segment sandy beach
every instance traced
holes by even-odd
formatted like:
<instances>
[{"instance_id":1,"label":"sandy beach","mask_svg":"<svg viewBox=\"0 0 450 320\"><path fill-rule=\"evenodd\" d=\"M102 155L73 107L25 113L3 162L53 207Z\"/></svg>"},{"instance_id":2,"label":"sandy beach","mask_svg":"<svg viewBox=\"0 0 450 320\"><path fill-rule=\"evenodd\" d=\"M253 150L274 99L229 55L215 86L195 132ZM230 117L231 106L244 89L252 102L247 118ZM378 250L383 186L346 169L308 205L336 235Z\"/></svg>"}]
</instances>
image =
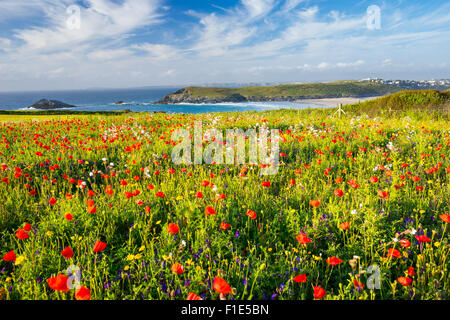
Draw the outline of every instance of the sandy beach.
<instances>
[{"instance_id":1,"label":"sandy beach","mask_svg":"<svg viewBox=\"0 0 450 320\"><path fill-rule=\"evenodd\" d=\"M355 98L352 97L334 98L330 98L308 99L304 99L298 100L295 102L304 103L309 103L318 105L333 106L333 105L337 107L341 102L343 105L352 104L356 104L354 103L362 102L379 98L379 96L375 97Z\"/></svg>"}]
</instances>

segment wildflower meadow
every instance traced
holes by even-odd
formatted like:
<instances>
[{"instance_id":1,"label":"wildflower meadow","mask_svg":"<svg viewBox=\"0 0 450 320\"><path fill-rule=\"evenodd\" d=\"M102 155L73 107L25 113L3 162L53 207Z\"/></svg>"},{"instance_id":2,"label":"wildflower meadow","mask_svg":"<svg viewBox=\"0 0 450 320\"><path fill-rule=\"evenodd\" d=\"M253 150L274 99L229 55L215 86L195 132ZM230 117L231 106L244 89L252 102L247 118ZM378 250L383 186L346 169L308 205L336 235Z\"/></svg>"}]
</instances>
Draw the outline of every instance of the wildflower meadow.
<instances>
[{"instance_id":1,"label":"wildflower meadow","mask_svg":"<svg viewBox=\"0 0 450 320\"><path fill-rule=\"evenodd\" d=\"M449 161L450 133L447 119L407 116L369 116L346 114L340 118L326 110L274 110L270 111L194 114L134 113L119 115L21 116L0 118L0 300L284 300L448 300L450 291L449 260ZM219 161L222 155L214 150L215 160L209 163L173 163L172 152L182 139L173 140L173 134L178 128L194 133L195 122L202 124L203 130L214 129L225 134L226 129L278 129L276 161L249 161L255 151L249 138L245 138L245 161L234 163ZM192 146L206 150L213 144L223 148L223 156L237 147L218 136L202 135L196 144L192 135ZM274 174L263 174L263 169L277 166ZM268 153L273 142L268 136Z\"/></svg>"}]
</instances>

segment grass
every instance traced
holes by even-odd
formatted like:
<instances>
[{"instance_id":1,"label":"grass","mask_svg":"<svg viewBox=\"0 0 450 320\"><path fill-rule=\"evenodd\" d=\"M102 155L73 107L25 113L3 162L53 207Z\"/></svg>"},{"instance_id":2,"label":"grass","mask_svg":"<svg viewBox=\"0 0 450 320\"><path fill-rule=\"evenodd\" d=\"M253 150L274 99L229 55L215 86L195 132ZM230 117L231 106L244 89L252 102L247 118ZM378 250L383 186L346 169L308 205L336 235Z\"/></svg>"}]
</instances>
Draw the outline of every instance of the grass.
<instances>
[{"instance_id":1,"label":"grass","mask_svg":"<svg viewBox=\"0 0 450 320\"><path fill-rule=\"evenodd\" d=\"M169 114L75 115L36 122L24 116L0 125L0 247L0 299L184 299L192 292L204 299L219 299L219 292L213 286L214 279L219 276L231 286L225 298L290 300L307 299L393 299L412 300L449 299L449 249L448 224L443 219L449 214L448 179L450 173L448 121L443 117L432 119L416 118L413 113L375 118L348 113L339 119L333 116L334 110L275 110L262 112L237 112L191 115ZM258 165L173 165L170 155L176 141L170 140L173 130L180 127L191 128L193 121L202 121L204 130L213 127L220 129L264 126L281 129L281 167L275 176L262 176ZM48 280L58 275L71 276L67 271L71 264L81 269L80 283L89 293L65 288L65 281L57 283ZM380 289L369 290L370 266L379 268ZM106 242L106 248L98 253L93 250L97 241ZM180 227L176 235L168 232L170 222ZM19 239L16 235L18 229L25 229L28 239ZM302 245L297 238L302 232L311 240ZM74 255L63 257L62 250L71 247ZM318 286L326 291L323 297L313 294ZM182 265L181 273L172 272L175 262ZM215 209L216 214L205 216L207 206ZM321 200L318 207L311 206L310 200ZM306 282L297 282L299 275L306 275ZM255 212L255 220L248 216L248 210ZM15 260L5 256L14 250ZM407 286L404 277L412 280ZM231 224L225 230L222 223Z\"/></svg>"},{"instance_id":2,"label":"grass","mask_svg":"<svg viewBox=\"0 0 450 320\"><path fill-rule=\"evenodd\" d=\"M373 100L367 101L349 106L345 107L348 111L358 114L371 114L369 115L385 114L385 115L394 113L398 114L415 112L420 115L427 117L441 116L442 114L448 118L450 107L450 90L441 92L437 90L408 90L389 95Z\"/></svg>"},{"instance_id":3,"label":"grass","mask_svg":"<svg viewBox=\"0 0 450 320\"><path fill-rule=\"evenodd\" d=\"M373 96L382 95L399 91L401 89L395 86L376 83L355 81L338 81L340 82L301 84L294 84L271 86L254 86L238 88L193 87L186 87L185 89L188 93L190 97L197 98L201 97L214 98L223 98L238 94L248 98L264 98L285 97L306 98L329 97L367 96Z\"/></svg>"}]
</instances>

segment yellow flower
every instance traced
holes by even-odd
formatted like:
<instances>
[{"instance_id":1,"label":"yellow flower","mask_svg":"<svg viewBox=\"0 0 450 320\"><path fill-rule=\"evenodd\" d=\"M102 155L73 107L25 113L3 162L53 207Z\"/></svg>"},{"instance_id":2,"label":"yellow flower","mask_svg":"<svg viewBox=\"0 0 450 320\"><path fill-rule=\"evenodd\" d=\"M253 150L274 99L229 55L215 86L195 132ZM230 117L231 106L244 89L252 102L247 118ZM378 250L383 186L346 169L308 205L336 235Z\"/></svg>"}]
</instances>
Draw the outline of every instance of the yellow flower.
<instances>
[{"instance_id":1,"label":"yellow flower","mask_svg":"<svg viewBox=\"0 0 450 320\"><path fill-rule=\"evenodd\" d=\"M264 271L265 265L265 264L262 264L260 267L261 272L263 269Z\"/></svg>"},{"instance_id":2,"label":"yellow flower","mask_svg":"<svg viewBox=\"0 0 450 320\"><path fill-rule=\"evenodd\" d=\"M292 250L296 253L298 253L300 251L296 248L292 248Z\"/></svg>"},{"instance_id":3,"label":"yellow flower","mask_svg":"<svg viewBox=\"0 0 450 320\"><path fill-rule=\"evenodd\" d=\"M145 245L143 245L139 248L139 252L141 252L145 250Z\"/></svg>"},{"instance_id":4,"label":"yellow flower","mask_svg":"<svg viewBox=\"0 0 450 320\"><path fill-rule=\"evenodd\" d=\"M135 256L131 254L129 254L126 259L127 261L131 261L135 259Z\"/></svg>"},{"instance_id":5,"label":"yellow flower","mask_svg":"<svg viewBox=\"0 0 450 320\"><path fill-rule=\"evenodd\" d=\"M271 252L272 250L272 248L268 248L268 251Z\"/></svg>"},{"instance_id":6,"label":"yellow flower","mask_svg":"<svg viewBox=\"0 0 450 320\"><path fill-rule=\"evenodd\" d=\"M439 242L435 242L434 245L436 247L438 247L442 244Z\"/></svg>"},{"instance_id":7,"label":"yellow flower","mask_svg":"<svg viewBox=\"0 0 450 320\"><path fill-rule=\"evenodd\" d=\"M189 260L186 260L186 264L188 265L192 265L194 263L191 259L187 259Z\"/></svg>"},{"instance_id":8,"label":"yellow flower","mask_svg":"<svg viewBox=\"0 0 450 320\"><path fill-rule=\"evenodd\" d=\"M423 214L424 212L425 214L425 210L420 210L419 213Z\"/></svg>"},{"instance_id":9,"label":"yellow flower","mask_svg":"<svg viewBox=\"0 0 450 320\"><path fill-rule=\"evenodd\" d=\"M156 225L159 225L161 222L161 220L160 220L156 222Z\"/></svg>"},{"instance_id":10,"label":"yellow flower","mask_svg":"<svg viewBox=\"0 0 450 320\"><path fill-rule=\"evenodd\" d=\"M16 258L15 265L19 265L22 264L23 261L27 259L23 256L20 256Z\"/></svg>"},{"instance_id":11,"label":"yellow flower","mask_svg":"<svg viewBox=\"0 0 450 320\"><path fill-rule=\"evenodd\" d=\"M47 230L46 235L50 237L53 235L53 232L49 231L48 232Z\"/></svg>"},{"instance_id":12,"label":"yellow flower","mask_svg":"<svg viewBox=\"0 0 450 320\"><path fill-rule=\"evenodd\" d=\"M177 196L176 199L178 201L183 200L183 196Z\"/></svg>"},{"instance_id":13,"label":"yellow flower","mask_svg":"<svg viewBox=\"0 0 450 320\"><path fill-rule=\"evenodd\" d=\"M134 259L135 258L137 260L141 259L143 256L143 255L139 253L140 254L135 255Z\"/></svg>"}]
</instances>

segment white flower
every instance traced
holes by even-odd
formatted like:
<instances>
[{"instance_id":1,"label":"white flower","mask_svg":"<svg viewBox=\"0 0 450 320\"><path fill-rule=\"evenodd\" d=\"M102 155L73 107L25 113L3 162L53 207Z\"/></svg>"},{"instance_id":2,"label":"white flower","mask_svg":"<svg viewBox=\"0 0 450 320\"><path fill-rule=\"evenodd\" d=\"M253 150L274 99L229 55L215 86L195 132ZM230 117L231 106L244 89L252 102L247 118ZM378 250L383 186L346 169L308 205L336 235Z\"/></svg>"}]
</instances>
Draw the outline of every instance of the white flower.
<instances>
[{"instance_id":1,"label":"white flower","mask_svg":"<svg viewBox=\"0 0 450 320\"><path fill-rule=\"evenodd\" d=\"M94 174L95 173L91 172L88 174L92 177Z\"/></svg>"},{"instance_id":2,"label":"white flower","mask_svg":"<svg viewBox=\"0 0 450 320\"><path fill-rule=\"evenodd\" d=\"M114 167L114 163L111 162L109 165L112 167Z\"/></svg>"},{"instance_id":3,"label":"white flower","mask_svg":"<svg viewBox=\"0 0 450 320\"><path fill-rule=\"evenodd\" d=\"M400 240L397 238L393 238L394 243L395 242L398 242Z\"/></svg>"},{"instance_id":4,"label":"white flower","mask_svg":"<svg viewBox=\"0 0 450 320\"><path fill-rule=\"evenodd\" d=\"M412 227L411 233L412 235L416 234L417 230L413 228Z\"/></svg>"},{"instance_id":5,"label":"white flower","mask_svg":"<svg viewBox=\"0 0 450 320\"><path fill-rule=\"evenodd\" d=\"M181 243L184 248L186 245L186 241L182 240Z\"/></svg>"},{"instance_id":6,"label":"white flower","mask_svg":"<svg viewBox=\"0 0 450 320\"><path fill-rule=\"evenodd\" d=\"M102 158L102 161L106 162L107 160L107 158Z\"/></svg>"},{"instance_id":7,"label":"white flower","mask_svg":"<svg viewBox=\"0 0 450 320\"><path fill-rule=\"evenodd\" d=\"M357 214L357 210L355 209L354 208L351 212L352 215L356 215Z\"/></svg>"},{"instance_id":8,"label":"white flower","mask_svg":"<svg viewBox=\"0 0 450 320\"><path fill-rule=\"evenodd\" d=\"M355 256L354 254L353 259L360 259L360 257L356 255Z\"/></svg>"}]
</instances>

